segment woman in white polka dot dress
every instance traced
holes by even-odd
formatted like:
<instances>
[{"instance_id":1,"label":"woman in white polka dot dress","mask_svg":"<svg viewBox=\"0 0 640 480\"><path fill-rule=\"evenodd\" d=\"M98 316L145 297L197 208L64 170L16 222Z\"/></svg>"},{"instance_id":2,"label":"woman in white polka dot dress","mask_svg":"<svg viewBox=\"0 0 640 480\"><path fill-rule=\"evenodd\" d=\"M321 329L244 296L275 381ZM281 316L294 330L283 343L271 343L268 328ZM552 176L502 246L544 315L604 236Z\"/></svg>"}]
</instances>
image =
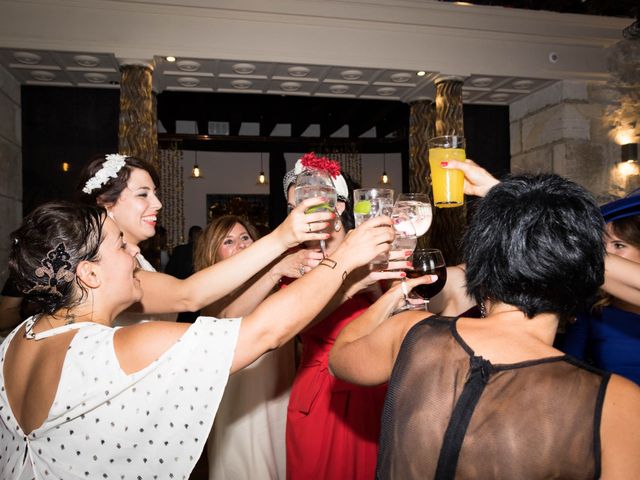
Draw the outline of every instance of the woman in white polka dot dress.
<instances>
[{"instance_id":1,"label":"woman in white polka dot dress","mask_svg":"<svg viewBox=\"0 0 640 480\"><path fill-rule=\"evenodd\" d=\"M388 249L393 233L387 218L374 219L353 231L334 254L294 284L273 295L243 319L218 319L201 316L193 325L170 322L149 322L111 328L117 314L142 297L141 283L135 278L137 248L124 243L121 231L101 208L68 204L48 204L35 210L15 234L9 264L27 298L39 303L42 313L25 321L10 334L0 348L0 479L11 480L58 478L71 479L187 479L204 446L229 374L244 368L268 350L278 348L309 323L335 293L348 273ZM322 201L310 198L293 211L294 221L309 222L308 230L326 228L318 213L304 214L304 210Z\"/></svg>"}]
</instances>

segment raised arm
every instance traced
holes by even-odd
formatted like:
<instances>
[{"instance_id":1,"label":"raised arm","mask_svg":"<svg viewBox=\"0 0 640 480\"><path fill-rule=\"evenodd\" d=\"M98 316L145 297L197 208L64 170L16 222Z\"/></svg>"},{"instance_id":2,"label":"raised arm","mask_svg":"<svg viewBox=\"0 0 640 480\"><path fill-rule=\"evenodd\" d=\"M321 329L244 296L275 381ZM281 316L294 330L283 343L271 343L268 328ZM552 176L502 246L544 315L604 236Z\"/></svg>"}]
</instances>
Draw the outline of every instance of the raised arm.
<instances>
[{"instance_id":1,"label":"raised arm","mask_svg":"<svg viewBox=\"0 0 640 480\"><path fill-rule=\"evenodd\" d=\"M607 254L605 258L605 282L602 288L608 293L622 300L640 307L640 263L633 262L617 255L611 254Z\"/></svg>"},{"instance_id":2,"label":"raised arm","mask_svg":"<svg viewBox=\"0 0 640 480\"><path fill-rule=\"evenodd\" d=\"M302 242L327 238L327 233L319 233L335 215L330 212L303 213L307 208L322 203L322 198L307 199L293 210L286 220L272 232L237 254L198 272L183 280L156 272L139 271L136 276L141 282L143 293L142 301L134 308L140 308L147 313L164 313L199 310L235 290L286 250Z\"/></svg>"},{"instance_id":3,"label":"raised arm","mask_svg":"<svg viewBox=\"0 0 640 480\"><path fill-rule=\"evenodd\" d=\"M396 285L379 298L369 309L350 323L340 332L330 353L329 364L332 373L337 377L354 384L363 385L377 385L388 381L401 344L407 332L413 325L431 314L425 311L409 311L390 317L403 298L402 285ZM430 283L436 280L435 276L429 275L407 280L406 284L410 289L419 284Z\"/></svg>"},{"instance_id":4,"label":"raised arm","mask_svg":"<svg viewBox=\"0 0 640 480\"><path fill-rule=\"evenodd\" d=\"M447 267L447 280L443 290L429 301L429 311L446 316L457 316L465 312L471 308L476 304L475 300L468 295L466 290L465 267L464 263L456 266Z\"/></svg>"},{"instance_id":5,"label":"raised arm","mask_svg":"<svg viewBox=\"0 0 640 480\"><path fill-rule=\"evenodd\" d=\"M310 273L266 299L253 312L242 319L231 370L231 374L250 364L263 354L284 344L312 320L341 285L344 278L350 271L372 260L377 255L389 250L393 235L390 219L386 217L376 217L349 233L340 247L333 254L331 259L326 259ZM130 374L144 368L172 346L188 328L190 324L167 322L146 322L118 329L114 336L114 347L121 367L125 373Z\"/></svg>"},{"instance_id":6,"label":"raised arm","mask_svg":"<svg viewBox=\"0 0 640 480\"><path fill-rule=\"evenodd\" d=\"M341 286L349 273L359 266L367 264L377 255L388 251L394 236L389 217L375 217L347 234L343 242L329 259L324 260L310 272L262 302L255 311L243 319L232 368L235 371L249 364L265 352L281 346L314 319Z\"/></svg>"},{"instance_id":7,"label":"raised arm","mask_svg":"<svg viewBox=\"0 0 640 480\"><path fill-rule=\"evenodd\" d=\"M204 313L220 317L235 317L248 315L270 294L274 292L275 288L283 277L298 278L302 277L301 268L306 274L321 261L323 257L321 251L302 249L296 252L289 254L278 260L265 271L252 279L236 292L219 302L205 309Z\"/></svg>"}]
</instances>

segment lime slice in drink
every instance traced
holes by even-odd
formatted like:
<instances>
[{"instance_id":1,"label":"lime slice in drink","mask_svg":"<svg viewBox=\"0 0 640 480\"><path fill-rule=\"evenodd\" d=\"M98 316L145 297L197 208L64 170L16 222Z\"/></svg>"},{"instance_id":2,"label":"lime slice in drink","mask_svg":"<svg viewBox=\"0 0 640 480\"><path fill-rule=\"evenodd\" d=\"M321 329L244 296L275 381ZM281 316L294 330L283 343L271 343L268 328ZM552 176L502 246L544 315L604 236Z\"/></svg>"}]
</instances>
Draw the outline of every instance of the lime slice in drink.
<instances>
[{"instance_id":1,"label":"lime slice in drink","mask_svg":"<svg viewBox=\"0 0 640 480\"><path fill-rule=\"evenodd\" d=\"M368 200L360 200L355 204L354 209L354 213L359 214L369 214L371 211L371 202Z\"/></svg>"},{"instance_id":2,"label":"lime slice in drink","mask_svg":"<svg viewBox=\"0 0 640 480\"><path fill-rule=\"evenodd\" d=\"M311 207L306 210L305 213L311 213L327 211L331 211L331 207L330 207L329 203L325 202L324 203L317 205Z\"/></svg>"}]
</instances>

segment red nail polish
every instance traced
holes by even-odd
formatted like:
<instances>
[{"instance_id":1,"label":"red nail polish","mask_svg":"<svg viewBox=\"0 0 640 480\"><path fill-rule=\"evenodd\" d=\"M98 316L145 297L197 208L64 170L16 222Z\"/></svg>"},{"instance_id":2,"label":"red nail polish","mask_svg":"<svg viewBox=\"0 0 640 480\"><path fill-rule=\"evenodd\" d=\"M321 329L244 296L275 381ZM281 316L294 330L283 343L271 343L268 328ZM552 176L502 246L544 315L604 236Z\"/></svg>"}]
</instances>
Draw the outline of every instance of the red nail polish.
<instances>
[{"instance_id":1,"label":"red nail polish","mask_svg":"<svg viewBox=\"0 0 640 480\"><path fill-rule=\"evenodd\" d=\"M405 272L401 272L400 275L401 278L405 278L406 277L406 273Z\"/></svg>"},{"instance_id":2,"label":"red nail polish","mask_svg":"<svg viewBox=\"0 0 640 480\"><path fill-rule=\"evenodd\" d=\"M404 255L405 256L409 256L413 254L413 251L411 250L405 250Z\"/></svg>"},{"instance_id":3,"label":"red nail polish","mask_svg":"<svg viewBox=\"0 0 640 480\"><path fill-rule=\"evenodd\" d=\"M408 262L410 261L406 262L406 266L410 267L412 266L412 262Z\"/></svg>"},{"instance_id":4,"label":"red nail polish","mask_svg":"<svg viewBox=\"0 0 640 480\"><path fill-rule=\"evenodd\" d=\"M443 167L446 167L448 164L448 162L444 161L439 164Z\"/></svg>"}]
</instances>

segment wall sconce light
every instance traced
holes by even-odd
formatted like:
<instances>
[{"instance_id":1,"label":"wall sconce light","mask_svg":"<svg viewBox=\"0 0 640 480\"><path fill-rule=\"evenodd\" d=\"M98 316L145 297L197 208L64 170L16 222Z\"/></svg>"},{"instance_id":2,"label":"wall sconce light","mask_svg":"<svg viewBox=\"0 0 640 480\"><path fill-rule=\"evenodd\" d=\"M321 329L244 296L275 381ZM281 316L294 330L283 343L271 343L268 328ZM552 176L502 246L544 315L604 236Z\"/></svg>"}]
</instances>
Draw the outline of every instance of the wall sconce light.
<instances>
[{"instance_id":1,"label":"wall sconce light","mask_svg":"<svg viewBox=\"0 0 640 480\"><path fill-rule=\"evenodd\" d=\"M268 181L264 172L263 165L263 154L261 151L260 156L260 171L257 180L256 184L259 185L267 185Z\"/></svg>"},{"instance_id":2,"label":"wall sconce light","mask_svg":"<svg viewBox=\"0 0 640 480\"><path fill-rule=\"evenodd\" d=\"M197 179L202 178L203 178L202 174L197 162L197 151L195 151L195 158L194 165L192 168L191 174L191 178Z\"/></svg>"},{"instance_id":3,"label":"wall sconce light","mask_svg":"<svg viewBox=\"0 0 640 480\"><path fill-rule=\"evenodd\" d=\"M388 175L386 171L386 155L387 154L383 153L383 170L382 174L380 178L380 183L384 185L387 185L391 183Z\"/></svg>"},{"instance_id":4,"label":"wall sconce light","mask_svg":"<svg viewBox=\"0 0 640 480\"><path fill-rule=\"evenodd\" d=\"M70 164L67 162L62 162L61 167L62 172L66 173L67 172L70 170Z\"/></svg>"},{"instance_id":5,"label":"wall sconce light","mask_svg":"<svg viewBox=\"0 0 640 480\"><path fill-rule=\"evenodd\" d=\"M638 143L629 143L627 144L621 145L621 162L638 162Z\"/></svg>"}]
</instances>

